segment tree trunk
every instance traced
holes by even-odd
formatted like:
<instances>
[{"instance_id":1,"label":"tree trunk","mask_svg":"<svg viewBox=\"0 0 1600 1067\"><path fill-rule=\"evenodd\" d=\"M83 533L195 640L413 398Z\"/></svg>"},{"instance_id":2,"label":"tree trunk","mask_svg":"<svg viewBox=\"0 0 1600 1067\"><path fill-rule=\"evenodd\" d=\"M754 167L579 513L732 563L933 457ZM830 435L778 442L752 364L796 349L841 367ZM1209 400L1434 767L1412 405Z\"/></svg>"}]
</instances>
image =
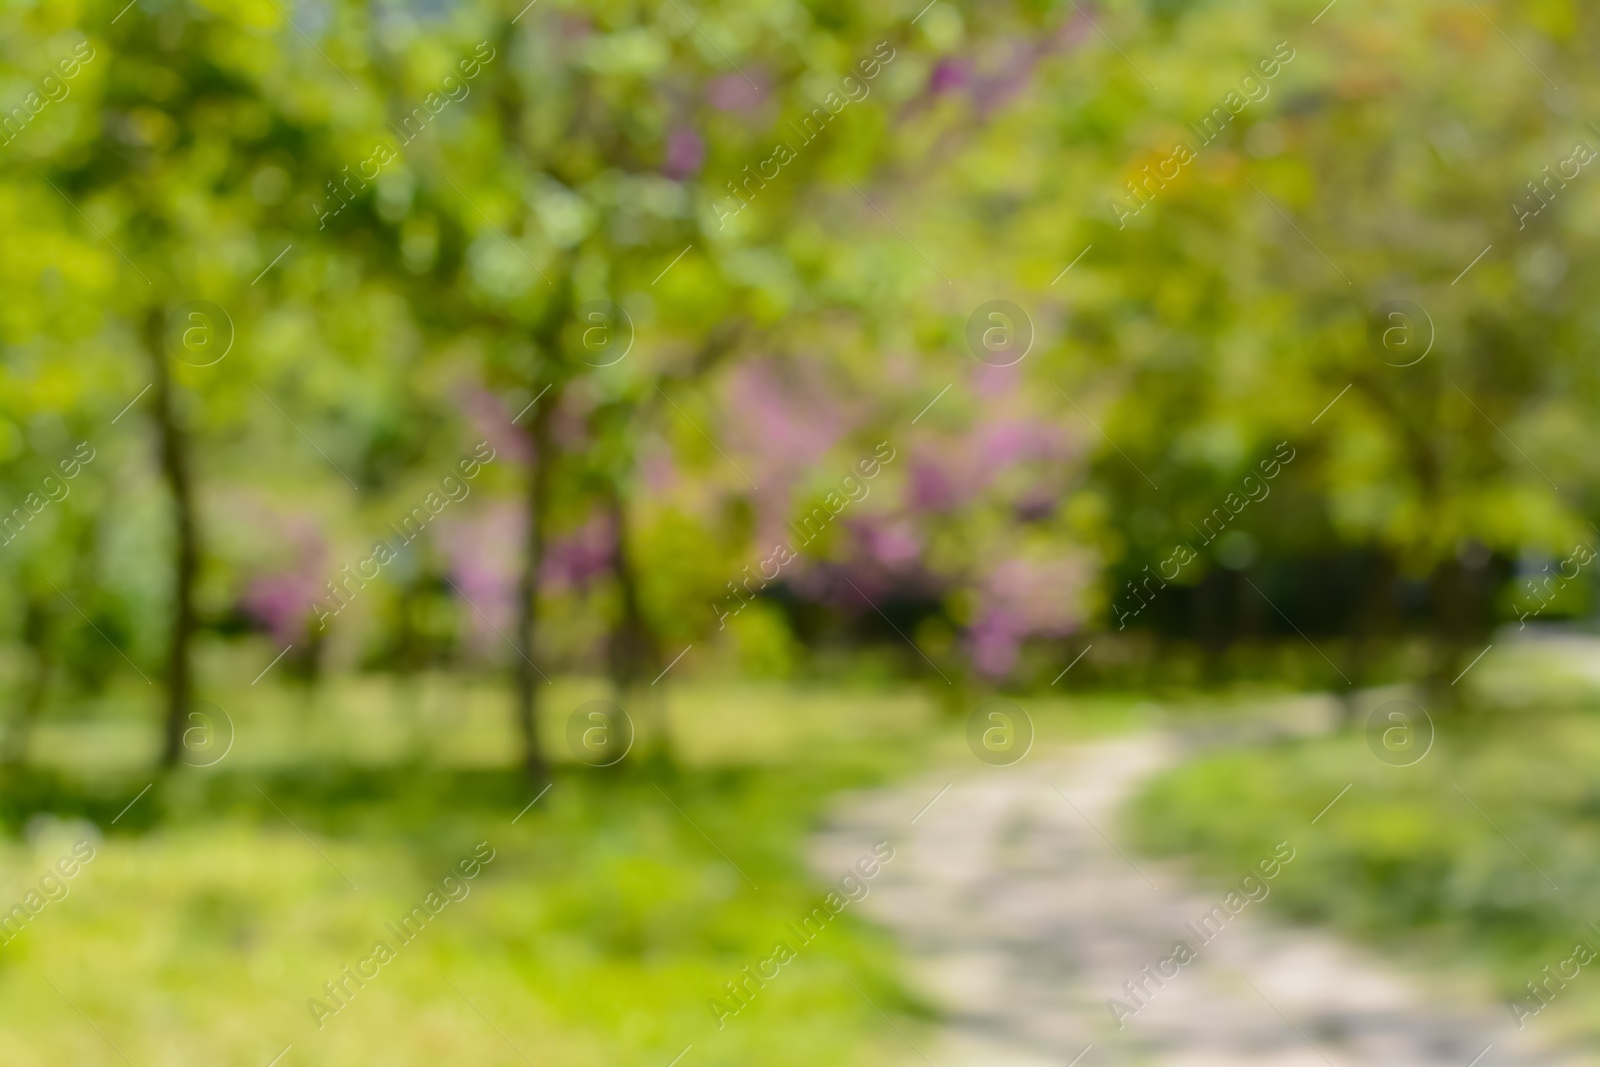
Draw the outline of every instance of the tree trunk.
<instances>
[{"instance_id":1,"label":"tree trunk","mask_svg":"<svg viewBox=\"0 0 1600 1067\"><path fill-rule=\"evenodd\" d=\"M197 624L194 595L199 549L188 445L175 413L164 336L165 314L153 307L146 316L144 341L154 374L153 417L159 430L161 467L173 499L175 530L173 568L172 611L166 679L167 699L162 766L171 768L181 757L184 726L189 714L193 684L191 647Z\"/></svg>"},{"instance_id":2,"label":"tree trunk","mask_svg":"<svg viewBox=\"0 0 1600 1067\"><path fill-rule=\"evenodd\" d=\"M648 699L647 687L639 686L642 681L655 679L661 667L660 643L642 608L637 573L634 563L629 513L623 494L617 485L608 481L604 491L615 531L613 571L618 587L621 604L621 616L609 642L608 659L614 686L620 695L636 689L648 704L649 748L663 752L670 747L665 710L659 703Z\"/></svg>"},{"instance_id":3,"label":"tree trunk","mask_svg":"<svg viewBox=\"0 0 1600 1067\"><path fill-rule=\"evenodd\" d=\"M1228 648L1227 626L1228 622L1225 599L1227 592L1227 573L1213 568L1193 586L1192 623L1202 654L1202 678L1205 685L1219 685L1226 677L1226 655Z\"/></svg>"},{"instance_id":4,"label":"tree trunk","mask_svg":"<svg viewBox=\"0 0 1600 1067\"><path fill-rule=\"evenodd\" d=\"M40 601L31 595L26 600L24 627L25 644L33 651L33 667L25 694L9 726L6 738L3 758L5 765L11 768L19 768L26 760L31 736L47 694L51 665L49 653L51 635L49 614Z\"/></svg>"},{"instance_id":5,"label":"tree trunk","mask_svg":"<svg viewBox=\"0 0 1600 1067\"><path fill-rule=\"evenodd\" d=\"M1432 704L1442 709L1453 709L1459 702L1459 692L1453 688L1463 663L1470 625L1468 617L1462 567L1455 559L1448 559L1436 565L1431 582L1435 615L1435 636L1427 687Z\"/></svg>"},{"instance_id":6,"label":"tree trunk","mask_svg":"<svg viewBox=\"0 0 1600 1067\"><path fill-rule=\"evenodd\" d=\"M518 656L514 663L516 687L516 714L524 745L524 771L532 783L541 784L548 779L548 770L538 734L538 686L541 680L534 662L538 621L539 571L544 555L549 504L554 470L554 451L551 439L551 420L562 394L559 387L552 385L549 391L536 405L529 431L534 454L529 466L525 500L527 525L523 571L519 584Z\"/></svg>"},{"instance_id":7,"label":"tree trunk","mask_svg":"<svg viewBox=\"0 0 1600 1067\"><path fill-rule=\"evenodd\" d=\"M1399 634L1395 621L1394 586L1396 571L1394 559L1381 547L1372 549L1360 561L1359 573L1362 595L1358 598L1349 626L1351 634L1350 686L1343 696L1341 726L1348 728L1357 725L1362 707L1363 691L1371 682L1374 664L1381 669L1384 664L1380 650L1393 648Z\"/></svg>"}]
</instances>

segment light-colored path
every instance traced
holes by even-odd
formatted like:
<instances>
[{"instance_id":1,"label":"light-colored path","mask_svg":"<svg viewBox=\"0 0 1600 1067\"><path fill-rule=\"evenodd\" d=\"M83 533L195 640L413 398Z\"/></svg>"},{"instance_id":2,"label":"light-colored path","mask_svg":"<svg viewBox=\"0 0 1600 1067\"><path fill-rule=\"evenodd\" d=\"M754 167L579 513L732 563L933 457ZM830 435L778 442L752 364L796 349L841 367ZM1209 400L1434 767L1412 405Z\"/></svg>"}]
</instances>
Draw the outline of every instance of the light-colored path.
<instances>
[{"instance_id":1,"label":"light-colored path","mask_svg":"<svg viewBox=\"0 0 1600 1067\"><path fill-rule=\"evenodd\" d=\"M1118 851L1117 812L1143 779L1177 757L1173 745L1156 734L1143 734L1052 753L1036 751L1016 767L955 773L846 799L813 850L817 873L832 880L877 840L889 839L898 851L858 908L897 934L910 961L908 981L943 1012L937 1032L911 1031L903 1062L941 1067L1066 1067L1090 1045L1077 1067L1147 1064L1164 1067L1470 1067L1523 1067L1596 1063L1542 1047L1538 1021L1519 1033L1506 1006L1431 987L1324 933L1282 925L1259 904L1247 905L1204 945L1184 928L1223 901L1226 887L1196 885L1182 870ZM1146 1006L1119 1029L1106 1003L1113 995L1130 1003L1122 984L1168 955L1182 938L1198 956L1147 998ZM1317 843L1309 812L1305 834L1289 843L1300 855ZM916 815L947 783L954 783L924 814Z\"/></svg>"}]
</instances>

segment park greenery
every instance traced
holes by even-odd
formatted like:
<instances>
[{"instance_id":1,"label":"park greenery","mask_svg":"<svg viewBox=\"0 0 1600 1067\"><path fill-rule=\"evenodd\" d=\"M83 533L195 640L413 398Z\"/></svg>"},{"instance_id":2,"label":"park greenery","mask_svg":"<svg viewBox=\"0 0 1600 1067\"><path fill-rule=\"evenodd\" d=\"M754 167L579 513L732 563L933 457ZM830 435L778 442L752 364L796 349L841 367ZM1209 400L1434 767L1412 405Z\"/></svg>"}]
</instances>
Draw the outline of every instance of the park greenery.
<instances>
[{"instance_id":1,"label":"park greenery","mask_svg":"<svg viewBox=\"0 0 1600 1067\"><path fill-rule=\"evenodd\" d=\"M1434 6L1308 24L1286 5L1109 12L1139 55L1105 48L1087 12L1033 4L968 9L944 1L921 13L770 3L692 15L633 4L327 8L309 35L269 3L21 6L7 14L6 55L22 110L5 150L4 472L15 759L43 708L82 704L132 667L153 683L169 765L205 688L206 648L252 643L263 666L290 645L277 677L310 685L341 671L507 670L528 773L544 773L536 723L550 673L599 670L633 693L693 644L683 668L795 675L862 645L953 692L1045 681L1079 633L1101 630L1127 661L1200 653L1216 678L1236 648L1324 636L1329 684L1361 684L1417 668L1390 650L1424 644L1423 670L1444 679L1486 629L1550 599L1528 586L1590 536L1584 259L1575 248L1593 219L1585 175L1545 178L1589 138L1576 77L1555 91L1474 14ZM1545 6L1543 69L1582 65L1578 16ZM459 504L438 486L481 441L492 460ZM1546 621L1586 609L1587 575L1542 615ZM1022 316L966 321L991 299L1012 300ZM395 538L409 515L437 519L417 542ZM867 486L856 464L876 454L897 457ZM75 454L95 457L70 484L59 477Z\"/></svg>"},{"instance_id":2,"label":"park greenery","mask_svg":"<svg viewBox=\"0 0 1600 1067\"><path fill-rule=\"evenodd\" d=\"M1129 814L1129 827L1142 846L1160 856L1187 856L1205 876L1226 880L1258 854L1263 842L1291 839L1299 843L1298 866L1278 886L1268 905L1290 922L1324 925L1403 961L1430 986L1506 1005L1523 1026L1536 1014L1543 1033L1595 1042L1597 989L1584 981L1545 988L1546 970L1573 956L1575 946L1600 947L1600 902L1594 890L1597 803L1592 768L1600 738L1595 685L1571 660L1551 662L1526 648L1485 661L1470 706L1415 764L1393 766L1375 758L1361 733L1279 738L1267 744L1209 753L1149 784ZM1545 679L1530 692L1529 675Z\"/></svg>"},{"instance_id":3,"label":"park greenery","mask_svg":"<svg viewBox=\"0 0 1600 1067\"><path fill-rule=\"evenodd\" d=\"M539 1006L518 1033L557 1062L666 1063L713 989L815 890L803 844L832 791L869 784L959 749L960 720L986 695L1106 691L1112 707L1258 689L1328 689L1356 709L1363 688L1409 682L1466 738L1448 766L1548 830L1550 856L1588 841L1580 760L1595 744L1581 699L1538 722L1549 763L1499 751L1523 707L1454 680L1499 626L1547 625L1590 613L1600 480L1590 423L1600 405L1588 241L1600 230L1595 13L1570 0L1507 4L1156 0L941 0L884 5L806 2L26 0L0 10L0 669L0 815L22 883L89 824L129 847L95 859L70 901L0 953L0 979L39 1029L0 1039L0 1060L89 1063L107 1052L31 974L61 971L142 1057L266 1063L276 1023L366 947L352 930L398 909L483 838L505 832L503 855L475 889L487 906L422 949L487 1015L507 1019L517 989ZM1571 925L1474 825L1427 834L1453 801L1443 764L1403 782L1366 767L1358 735L1204 759L1154 787L1137 819L1151 848L1229 861L1271 835L1270 819L1363 778L1274 905L1378 939L1450 929L1444 956L1482 934L1496 974L1519 974ZM919 1015L881 935L850 916L705 1062L876 1062L899 1038L833 977L847 974L896 1014ZM466 1003L434 1008L415 966L305 1062L489 1062L508 1053ZM591 698L627 707L638 741L616 769L578 765L568 717ZM661 799L664 789L773 892L747 900L727 864ZM312 833L384 897L358 906L290 824ZM151 902L129 946L130 899ZM1403 882L1410 910L1373 903Z\"/></svg>"}]
</instances>

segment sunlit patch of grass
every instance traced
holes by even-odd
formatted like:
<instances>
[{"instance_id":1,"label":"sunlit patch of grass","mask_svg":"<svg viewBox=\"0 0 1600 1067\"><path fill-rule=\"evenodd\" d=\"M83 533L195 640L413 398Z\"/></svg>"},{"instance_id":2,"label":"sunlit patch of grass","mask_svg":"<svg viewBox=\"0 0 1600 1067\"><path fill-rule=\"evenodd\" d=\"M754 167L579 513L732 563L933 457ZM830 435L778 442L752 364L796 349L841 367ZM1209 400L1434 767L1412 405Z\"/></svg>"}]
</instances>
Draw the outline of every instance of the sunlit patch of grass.
<instances>
[{"instance_id":1,"label":"sunlit patch of grass","mask_svg":"<svg viewBox=\"0 0 1600 1067\"><path fill-rule=\"evenodd\" d=\"M872 783L913 761L930 710L909 698L754 687L689 690L672 698L673 727L689 756L675 765L646 759L603 771L559 761L551 790L512 824L535 794L515 772L502 695L468 689L457 711L440 704L422 714L453 716L457 736L422 760L406 744L361 742L363 730L405 731L382 697L353 686L357 706L329 712L299 760L285 759L281 725L242 709L235 752L211 771L188 769L161 780L112 826L111 821L153 776L133 762L109 761L121 773L84 778L74 760L12 781L0 798L0 817L15 834L33 819L33 838L4 845L5 892L19 899L69 838L96 841L97 855L0 955L0 992L13 1023L0 1032L0 1064L204 1063L261 1066L292 1043L288 1064L563 1063L664 1065L692 1042L696 1064L880 1063L899 1039L845 979L862 988L887 1012L920 1012L897 984L894 947L886 935L846 912L721 1030L707 1004L743 967L769 955L785 924L818 903L825 888L804 869L805 843L832 794ZM496 858L406 946L384 924L396 922L482 841ZM384 939L397 953L331 1017L309 1007ZM70 723L66 736L97 747L113 743L124 724L110 723L111 741ZM594 684L562 682L560 706L593 696ZM552 727L552 752L565 742Z\"/></svg>"},{"instance_id":2,"label":"sunlit patch of grass","mask_svg":"<svg viewBox=\"0 0 1600 1067\"><path fill-rule=\"evenodd\" d=\"M1541 714L1476 712L1440 721L1434 749L1414 766L1394 767L1377 760L1359 731L1210 754L1151 782L1129 811L1129 823L1142 848L1161 855L1188 857L1203 874L1223 880L1235 875L1268 843L1288 839L1300 853L1275 886L1269 905L1295 921L1324 923L1426 969L1473 975L1498 997L1527 996L1522 984L1571 954L1578 940L1600 949L1600 855L1600 791L1593 770L1600 758L1600 720L1590 708ZM1539 1023L1554 1030L1567 1025L1596 1036L1600 983L1573 982ZM1318 818L1348 784L1350 790Z\"/></svg>"}]
</instances>

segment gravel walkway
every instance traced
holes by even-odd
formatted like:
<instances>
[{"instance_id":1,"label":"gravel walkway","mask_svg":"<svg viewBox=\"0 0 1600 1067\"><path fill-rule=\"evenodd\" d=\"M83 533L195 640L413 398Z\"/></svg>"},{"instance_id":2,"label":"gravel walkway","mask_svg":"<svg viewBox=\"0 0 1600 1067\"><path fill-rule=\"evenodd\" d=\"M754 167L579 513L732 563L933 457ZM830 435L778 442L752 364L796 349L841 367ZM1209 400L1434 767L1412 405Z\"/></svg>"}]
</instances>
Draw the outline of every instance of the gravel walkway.
<instances>
[{"instance_id":1,"label":"gravel walkway","mask_svg":"<svg viewBox=\"0 0 1600 1067\"><path fill-rule=\"evenodd\" d=\"M905 1063L949 1067L1100 1067L1135 1064L1168 1067L1530 1067L1596 1062L1539 1045L1537 1024L1519 1033L1505 1005L1429 988L1383 961L1320 932L1282 925L1257 904L1247 904L1205 943L1187 928L1224 901L1228 886L1197 887L1177 865L1157 863L1119 850L1116 813L1142 780L1178 757L1175 743L1149 733L1052 753L1036 751L1015 767L924 779L895 789L848 797L813 850L817 872L832 879L876 840L889 839L898 851L860 906L867 916L898 934L911 964L908 979L945 1017L935 1031L906 1027ZM1181 938L1196 956L1158 986L1141 968L1156 970ZM1112 997L1140 1010L1119 1024L1106 1003ZM1127 981L1142 981L1148 993L1135 1000L1123 990ZM1303 841L1289 843L1297 850L1316 846L1310 825Z\"/></svg>"}]
</instances>

